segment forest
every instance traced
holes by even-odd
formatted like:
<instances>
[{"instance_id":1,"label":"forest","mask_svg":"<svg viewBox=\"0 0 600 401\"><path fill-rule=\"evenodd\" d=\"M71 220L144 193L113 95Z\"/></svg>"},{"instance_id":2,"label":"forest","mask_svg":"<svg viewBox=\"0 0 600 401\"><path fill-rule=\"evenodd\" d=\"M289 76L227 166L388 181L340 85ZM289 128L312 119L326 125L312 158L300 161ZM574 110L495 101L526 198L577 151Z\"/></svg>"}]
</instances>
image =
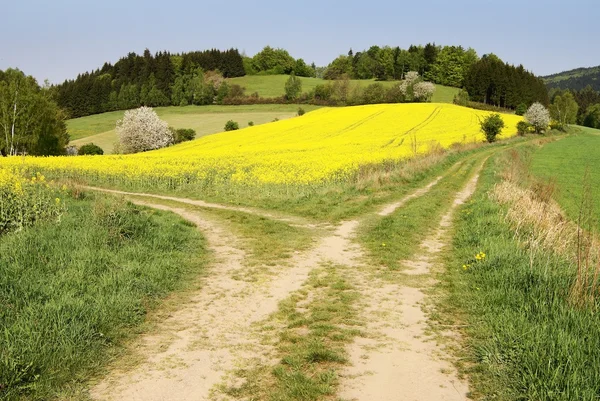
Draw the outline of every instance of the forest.
<instances>
[{"instance_id":1,"label":"forest","mask_svg":"<svg viewBox=\"0 0 600 401\"><path fill-rule=\"evenodd\" d=\"M252 57L240 54L236 48L222 51L216 49L178 54L159 52L153 55L148 49L141 55L131 53L114 64L107 63L98 70L81 74L75 80L69 80L52 88L58 103L73 118L110 111L128 109L142 106L197 105L212 104L216 99L235 98L235 103L287 102L286 98L266 100L244 94L244 88L219 85L223 79L251 75L267 75L288 74L304 77L315 77L333 81L344 79L395 81L404 79L409 71L417 72L421 78L432 83L461 88L465 87L474 101L504 108L514 109L523 104L527 106L536 101L549 104L544 82L520 65L515 67L504 62L494 55L478 56L475 50L458 46L440 46L429 43L424 46L411 45L406 50L399 47L372 46L367 50L347 53L336 58L326 67L320 67L292 57L287 50L267 46ZM322 104L323 97L312 95L301 101Z\"/></svg>"}]
</instances>

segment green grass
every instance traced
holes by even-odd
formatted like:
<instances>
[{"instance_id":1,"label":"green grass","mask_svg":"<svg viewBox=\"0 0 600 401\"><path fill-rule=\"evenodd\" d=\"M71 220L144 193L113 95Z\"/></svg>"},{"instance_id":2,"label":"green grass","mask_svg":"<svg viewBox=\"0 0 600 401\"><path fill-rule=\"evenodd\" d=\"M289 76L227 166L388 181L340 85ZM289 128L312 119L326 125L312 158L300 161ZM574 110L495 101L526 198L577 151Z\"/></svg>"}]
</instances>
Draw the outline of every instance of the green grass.
<instances>
[{"instance_id":1,"label":"green grass","mask_svg":"<svg viewBox=\"0 0 600 401\"><path fill-rule=\"evenodd\" d=\"M473 169L481 162L483 155L462 162L458 168L446 176L425 195L411 200L389 216L372 218L361 227L359 238L373 261L387 269L396 270L401 269L401 261L411 257L421 241L437 226L442 215L447 209L451 200L468 180Z\"/></svg>"},{"instance_id":2,"label":"green grass","mask_svg":"<svg viewBox=\"0 0 600 401\"><path fill-rule=\"evenodd\" d=\"M555 180L557 188L556 199L571 219L576 220L578 216L584 187L584 177L587 170L589 174L589 184L592 189L595 202L594 214L600 217L600 193L598 189L600 185L600 130L581 127L581 134L573 135L558 141L547 144L533 153L531 170L534 175L541 178ZM600 220L596 220L597 227L600 231Z\"/></svg>"},{"instance_id":3,"label":"green grass","mask_svg":"<svg viewBox=\"0 0 600 401\"><path fill-rule=\"evenodd\" d=\"M451 250L446 256L447 271L441 276L441 289L448 295L439 301L437 316L443 323L463 327L462 371L470 377L472 397L477 400L537 400L542 401L597 400L600 392L600 322L593 310L575 308L568 301L569 290L575 276L575 266L549 252L534 258L531 264L529 251L518 239L505 218L506 210L491 200L487 194L500 178L495 174L505 167L506 159L499 158L488 163L481 176L480 184L472 202L464 206L456 219L456 229ZM473 256L482 251L488 256L482 261L477 261ZM466 270L462 269L464 264L472 265Z\"/></svg>"},{"instance_id":4,"label":"green grass","mask_svg":"<svg viewBox=\"0 0 600 401\"><path fill-rule=\"evenodd\" d=\"M284 95L284 87L285 83L289 77L288 75L248 75L243 77L227 79L230 83L240 85L246 89L246 94L251 94L256 92L262 97L279 97ZM452 103L455 93L458 93L459 89L436 84L436 90L432 102L441 103ZM317 78L299 77L302 83L302 92L309 92L318 85L332 82ZM350 80L353 85L358 84L364 87L376 82L375 80ZM384 86L390 87L399 83L396 81L380 81Z\"/></svg>"},{"instance_id":5,"label":"green grass","mask_svg":"<svg viewBox=\"0 0 600 401\"><path fill-rule=\"evenodd\" d=\"M361 335L361 323L357 321L357 314L355 304L359 295L344 276L343 267L329 265L313 270L307 282L302 289L280 303L279 310L274 318L281 329L275 329L267 323L265 327L266 332L273 330L278 338L276 347L279 361L274 367L259 366L248 369L241 369L236 372L237 376L247 379L241 387L226 389L228 394L237 398L279 401L300 401L333 400L339 380L339 371L347 361L347 352L345 347L357 336Z\"/></svg>"},{"instance_id":6,"label":"green grass","mask_svg":"<svg viewBox=\"0 0 600 401\"><path fill-rule=\"evenodd\" d=\"M318 108L318 106L306 105L243 105L241 106L197 106L175 107L163 107L155 108L158 115L172 126L176 128L191 128L196 130L197 138L205 135L222 132L227 121L232 120L237 121L243 128L252 120L256 125L273 121L276 117L281 120L295 116L300 106L307 112ZM123 117L125 111L116 111L69 120L67 126L71 140L70 144L77 146L92 142L101 147L107 153L112 153L113 146L117 139L115 128L116 122Z\"/></svg>"},{"instance_id":7,"label":"green grass","mask_svg":"<svg viewBox=\"0 0 600 401\"><path fill-rule=\"evenodd\" d=\"M91 375L99 371L106 362L123 350L123 342L143 330L146 314L156 306L161 299L176 289L181 289L203 270L205 263L205 241L193 226L172 214L137 208L130 204L99 195L86 195L85 199L66 198L68 210L59 223L40 224L22 231L0 237L0 371L0 400L68 398L66 393Z\"/></svg>"},{"instance_id":8,"label":"green grass","mask_svg":"<svg viewBox=\"0 0 600 401\"><path fill-rule=\"evenodd\" d=\"M208 217L218 219L219 224L230 230L242 240L243 244L240 244L247 253L244 263L249 267L260 265L274 266L292 257L295 251L303 251L313 245L313 238L316 230L291 225L286 222L280 221L257 215L239 211L199 207L179 202L139 196L132 196L131 198L147 201L150 199L152 203L157 203L197 211Z\"/></svg>"}]
</instances>

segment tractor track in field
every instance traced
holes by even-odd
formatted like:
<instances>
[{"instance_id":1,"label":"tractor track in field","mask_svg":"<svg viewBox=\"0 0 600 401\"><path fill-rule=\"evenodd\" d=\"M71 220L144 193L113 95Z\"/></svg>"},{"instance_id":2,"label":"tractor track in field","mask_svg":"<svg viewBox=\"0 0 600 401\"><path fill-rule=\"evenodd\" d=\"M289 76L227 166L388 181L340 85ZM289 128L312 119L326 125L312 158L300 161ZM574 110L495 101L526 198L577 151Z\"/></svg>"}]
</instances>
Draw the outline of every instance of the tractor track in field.
<instances>
[{"instance_id":1,"label":"tractor track in field","mask_svg":"<svg viewBox=\"0 0 600 401\"><path fill-rule=\"evenodd\" d=\"M229 206L182 198L88 187L86 188L124 196L135 204L175 213L195 224L206 237L209 248L216 257L209 269L201 289L164 320L154 332L144 335L136 344L136 352L142 356L142 361L131 369L112 371L89 390L91 398L97 400L196 400L234 400L222 390L231 382L233 373L237 368L251 364L274 366L277 362L274 345L261 338L260 324L278 310L278 304L305 284L313 270L327 263L346 266L349 279L361 295L360 312L365 323L366 336L357 338L348 348L350 365L340 373L339 395L348 400L466 400L467 386L458 377L444 350L425 335L427 317L421 308L425 297L423 289L383 281L374 277L370 263L355 240L362 218L344 221L335 226L316 224L301 218L250 208ZM316 247L295 254L293 258L274 268L266 281L240 281L234 277L244 268L245 253L239 239L222 226L219 221L201 210L186 208L184 204L250 213L304 227L318 229L321 235ZM445 246L454 210L474 192L480 167L476 167L473 176L452 202L433 236L423 243L421 255L413 261L422 264L423 270L414 272L428 277L425 287L431 285L430 270L438 267L435 255ZM427 185L384 207L374 214L381 216L390 215L409 201L426 195L443 177L438 177ZM180 203L182 207L160 204L160 200ZM460 161L445 174L453 174ZM405 261L405 265L410 268L412 261Z\"/></svg>"}]
</instances>

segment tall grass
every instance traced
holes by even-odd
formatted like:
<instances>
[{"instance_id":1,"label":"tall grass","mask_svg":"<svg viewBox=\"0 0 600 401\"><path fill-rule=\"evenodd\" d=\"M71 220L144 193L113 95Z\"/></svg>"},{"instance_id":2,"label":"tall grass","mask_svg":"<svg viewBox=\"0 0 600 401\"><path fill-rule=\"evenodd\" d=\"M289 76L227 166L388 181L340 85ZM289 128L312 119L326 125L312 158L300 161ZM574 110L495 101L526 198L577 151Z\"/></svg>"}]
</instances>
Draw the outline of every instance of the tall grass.
<instances>
[{"instance_id":1,"label":"tall grass","mask_svg":"<svg viewBox=\"0 0 600 401\"><path fill-rule=\"evenodd\" d=\"M67 198L68 210L59 222L41 223L29 228L0 237L0 399L49 399L60 395L65 388L95 372L118 351L124 340L139 331L147 313L159 299L178 287L192 274L201 271L204 263L205 244L198 232L187 223L169 214L142 210L122 201L89 195L83 199Z\"/></svg>"},{"instance_id":2,"label":"tall grass","mask_svg":"<svg viewBox=\"0 0 600 401\"><path fill-rule=\"evenodd\" d=\"M600 392L600 322L595 312L598 302L592 308L581 308L571 303L571 289L578 276L573 259L569 254L544 250L531 257L531 225L522 225L516 234L514 222L507 218L508 207L499 204L488 195L500 178L495 172L502 172L506 159L499 158L487 165L482 175L479 189L473 202L464 207L458 218L452 251L447 256L447 270L441 285L448 296L439 303L441 319L464 324L463 336L465 343L462 368L471 378L473 398L484 400L598 400ZM474 257L482 251L488 256L480 261Z\"/></svg>"}]
</instances>

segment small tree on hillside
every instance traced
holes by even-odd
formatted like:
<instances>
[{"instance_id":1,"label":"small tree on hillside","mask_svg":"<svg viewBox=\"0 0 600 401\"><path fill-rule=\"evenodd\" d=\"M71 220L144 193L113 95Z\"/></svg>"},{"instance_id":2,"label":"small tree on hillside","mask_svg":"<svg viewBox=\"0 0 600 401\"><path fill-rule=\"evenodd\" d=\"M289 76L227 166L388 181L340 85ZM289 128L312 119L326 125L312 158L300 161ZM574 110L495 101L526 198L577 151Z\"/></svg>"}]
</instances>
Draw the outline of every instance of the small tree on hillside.
<instances>
[{"instance_id":1,"label":"small tree on hillside","mask_svg":"<svg viewBox=\"0 0 600 401\"><path fill-rule=\"evenodd\" d=\"M527 111L524 116L527 121L535 128L535 133L540 133L547 128L550 122L550 114L548 110L540 102L536 102L531 105Z\"/></svg>"},{"instance_id":2,"label":"small tree on hillside","mask_svg":"<svg viewBox=\"0 0 600 401\"><path fill-rule=\"evenodd\" d=\"M556 95L550 109L551 116L558 124L561 129L564 129L569 124L575 123L577 118L577 114L579 107L571 92L568 91L561 95Z\"/></svg>"},{"instance_id":3,"label":"small tree on hillside","mask_svg":"<svg viewBox=\"0 0 600 401\"><path fill-rule=\"evenodd\" d=\"M289 77L285 84L285 96L287 100L296 100L300 96L302 89L302 84L301 80L292 73Z\"/></svg>"},{"instance_id":4,"label":"small tree on hillside","mask_svg":"<svg viewBox=\"0 0 600 401\"><path fill-rule=\"evenodd\" d=\"M600 104L595 104L588 107L584 119L583 124L588 127L600 129Z\"/></svg>"},{"instance_id":5,"label":"small tree on hillside","mask_svg":"<svg viewBox=\"0 0 600 401\"><path fill-rule=\"evenodd\" d=\"M488 116L482 121L480 122L480 126L481 130L485 135L487 142L491 143L495 142L498 134L500 134L505 125L503 120L500 115L496 113Z\"/></svg>"},{"instance_id":6,"label":"small tree on hillside","mask_svg":"<svg viewBox=\"0 0 600 401\"><path fill-rule=\"evenodd\" d=\"M126 111L123 119L118 121L116 125L116 131L119 138L119 150L123 153L136 153L165 147L173 143L173 134L169 128L167 123L159 118L152 108L146 107L142 107L138 109Z\"/></svg>"},{"instance_id":7,"label":"small tree on hillside","mask_svg":"<svg viewBox=\"0 0 600 401\"><path fill-rule=\"evenodd\" d=\"M430 82L417 82L413 87L413 94L415 102L430 102L432 98L435 91L435 85Z\"/></svg>"},{"instance_id":8,"label":"small tree on hillside","mask_svg":"<svg viewBox=\"0 0 600 401\"><path fill-rule=\"evenodd\" d=\"M104 153L103 149L100 147L92 143L87 143L89 144L82 145L78 150L77 154L80 155L103 155Z\"/></svg>"}]
</instances>

